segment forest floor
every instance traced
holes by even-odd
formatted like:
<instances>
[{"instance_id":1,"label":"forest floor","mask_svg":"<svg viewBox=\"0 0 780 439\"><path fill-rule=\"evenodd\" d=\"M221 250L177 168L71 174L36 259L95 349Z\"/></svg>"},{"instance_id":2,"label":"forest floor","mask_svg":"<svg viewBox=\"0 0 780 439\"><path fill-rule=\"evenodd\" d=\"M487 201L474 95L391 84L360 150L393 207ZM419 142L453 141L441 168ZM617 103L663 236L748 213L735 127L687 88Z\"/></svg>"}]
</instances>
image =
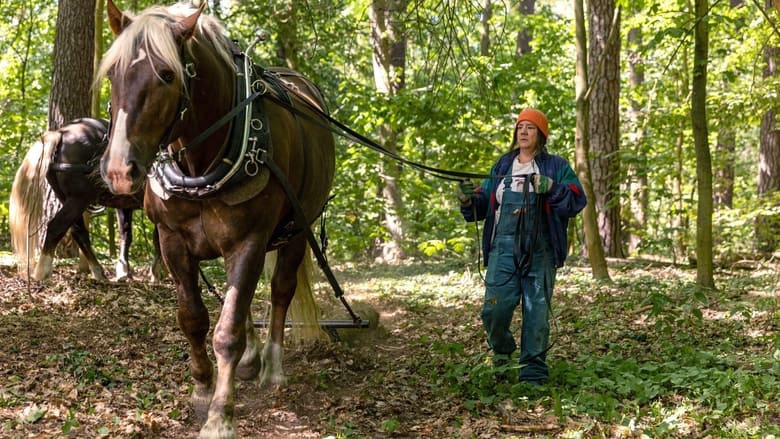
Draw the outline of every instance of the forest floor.
<instances>
[{"instance_id":1,"label":"forest floor","mask_svg":"<svg viewBox=\"0 0 780 439\"><path fill-rule=\"evenodd\" d=\"M778 264L753 264L750 268L719 271L717 292L699 293L692 285L696 270L669 264L635 261L610 261L613 283L594 282L584 261L574 261L559 272L554 301L556 316L549 359L553 372L549 383L537 389L526 388L513 377L497 383L479 319L482 285L479 274L462 263L424 263L400 266L341 266L333 267L354 309L363 316L378 315L371 328L339 330L340 340L291 344L285 350L286 386L268 389L250 381L237 383L236 418L240 438L327 438L426 437L442 438L551 437L770 437L780 434L780 301ZM99 283L63 263L48 284L22 282L10 265L0 268L0 438L109 438L195 438L202 422L191 411L187 344L176 323L176 305L172 285L142 282ZM320 284L316 291L326 319L346 319L346 313L326 285ZM218 299L203 293L214 323L219 311ZM218 263L205 270L218 287L221 283ZM255 316L260 316L265 302L258 293Z\"/></svg>"}]
</instances>

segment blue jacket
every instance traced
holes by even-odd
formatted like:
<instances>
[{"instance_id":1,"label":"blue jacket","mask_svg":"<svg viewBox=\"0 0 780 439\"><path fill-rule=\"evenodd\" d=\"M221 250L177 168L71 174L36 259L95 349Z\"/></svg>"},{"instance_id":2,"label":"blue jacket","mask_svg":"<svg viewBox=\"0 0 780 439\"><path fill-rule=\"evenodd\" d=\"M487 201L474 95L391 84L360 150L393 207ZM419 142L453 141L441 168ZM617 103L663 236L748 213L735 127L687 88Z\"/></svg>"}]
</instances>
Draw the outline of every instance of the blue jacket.
<instances>
[{"instance_id":1,"label":"blue jacket","mask_svg":"<svg viewBox=\"0 0 780 439\"><path fill-rule=\"evenodd\" d=\"M544 215L551 240L550 244L553 250L555 267L563 267L568 251L567 234L568 220L573 217L585 207L587 201L581 184L568 162L563 158L545 151L536 155L534 159L541 174L552 178L553 184L545 196ZM517 148L501 156L491 169L490 174L495 177L485 179L476 190L472 199L472 205L468 207L461 205L461 212L467 222L485 220L482 241L482 249L484 257L484 265L487 266L495 222L495 213L498 207L496 201L496 193L501 177L511 173L512 163L520 152Z\"/></svg>"}]
</instances>

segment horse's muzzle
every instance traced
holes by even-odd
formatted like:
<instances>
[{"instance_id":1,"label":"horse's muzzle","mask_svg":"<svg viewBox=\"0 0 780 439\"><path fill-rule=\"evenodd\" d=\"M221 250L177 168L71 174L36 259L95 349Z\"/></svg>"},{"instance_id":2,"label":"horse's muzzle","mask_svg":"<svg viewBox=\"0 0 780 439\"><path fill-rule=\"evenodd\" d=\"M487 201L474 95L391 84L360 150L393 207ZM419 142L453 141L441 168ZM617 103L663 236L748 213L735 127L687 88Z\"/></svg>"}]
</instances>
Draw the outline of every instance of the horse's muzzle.
<instances>
[{"instance_id":1,"label":"horse's muzzle","mask_svg":"<svg viewBox=\"0 0 780 439\"><path fill-rule=\"evenodd\" d=\"M115 161L108 161L103 157L100 164L101 175L108 188L112 193L120 195L128 195L137 193L144 188L146 176L146 172L144 168L136 162L132 160L124 163L118 163Z\"/></svg>"}]
</instances>

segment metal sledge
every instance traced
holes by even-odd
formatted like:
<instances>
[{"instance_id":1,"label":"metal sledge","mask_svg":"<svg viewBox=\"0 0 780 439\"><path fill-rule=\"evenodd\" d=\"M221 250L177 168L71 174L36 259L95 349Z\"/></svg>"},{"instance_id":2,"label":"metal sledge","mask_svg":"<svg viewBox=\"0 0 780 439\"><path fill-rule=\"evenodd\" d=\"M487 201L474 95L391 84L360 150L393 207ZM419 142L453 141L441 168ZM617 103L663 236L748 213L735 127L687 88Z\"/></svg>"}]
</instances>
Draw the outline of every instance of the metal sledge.
<instances>
[{"instance_id":1,"label":"metal sledge","mask_svg":"<svg viewBox=\"0 0 780 439\"><path fill-rule=\"evenodd\" d=\"M336 330L339 329L366 329L370 327L370 321L358 318L354 320L319 320L318 323L321 328L326 331L331 339L336 341L341 340ZM254 328L266 328L270 325L270 320L254 320ZM284 327L288 328L304 326L304 322L296 322L287 320Z\"/></svg>"}]
</instances>

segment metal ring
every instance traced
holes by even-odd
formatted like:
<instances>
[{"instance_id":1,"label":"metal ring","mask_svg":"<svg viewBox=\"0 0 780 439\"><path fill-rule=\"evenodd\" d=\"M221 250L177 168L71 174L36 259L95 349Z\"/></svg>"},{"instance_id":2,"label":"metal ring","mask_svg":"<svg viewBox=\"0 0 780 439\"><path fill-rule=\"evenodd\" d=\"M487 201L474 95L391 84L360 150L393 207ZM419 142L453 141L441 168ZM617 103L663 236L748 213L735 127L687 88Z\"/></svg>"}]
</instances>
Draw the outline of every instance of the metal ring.
<instances>
[{"instance_id":1,"label":"metal ring","mask_svg":"<svg viewBox=\"0 0 780 439\"><path fill-rule=\"evenodd\" d=\"M247 175L251 177L255 176L259 172L260 168L258 164L253 160L245 162L245 168L244 170Z\"/></svg>"},{"instance_id":2,"label":"metal ring","mask_svg":"<svg viewBox=\"0 0 780 439\"><path fill-rule=\"evenodd\" d=\"M261 94L265 94L267 91L267 85L264 81L257 79L259 80L255 80L252 84L252 89L256 92Z\"/></svg>"},{"instance_id":3,"label":"metal ring","mask_svg":"<svg viewBox=\"0 0 780 439\"><path fill-rule=\"evenodd\" d=\"M254 118L250 121L250 125L253 130L258 131L262 130L264 126L263 121L259 119L255 118Z\"/></svg>"}]
</instances>

